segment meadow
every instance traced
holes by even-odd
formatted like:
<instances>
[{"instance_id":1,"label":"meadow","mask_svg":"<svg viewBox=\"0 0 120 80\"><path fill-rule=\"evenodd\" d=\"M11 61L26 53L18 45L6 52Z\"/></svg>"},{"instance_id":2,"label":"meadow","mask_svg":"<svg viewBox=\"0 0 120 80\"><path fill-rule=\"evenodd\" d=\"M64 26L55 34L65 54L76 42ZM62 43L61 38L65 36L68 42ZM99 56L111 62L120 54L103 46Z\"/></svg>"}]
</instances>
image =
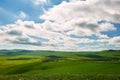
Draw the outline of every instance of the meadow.
<instances>
[{"instance_id":1,"label":"meadow","mask_svg":"<svg viewBox=\"0 0 120 80\"><path fill-rule=\"evenodd\" d=\"M71 52L53 51L40 51L22 50L1 50L0 53L0 80L120 80L120 50L110 50L94 52Z\"/></svg>"}]
</instances>

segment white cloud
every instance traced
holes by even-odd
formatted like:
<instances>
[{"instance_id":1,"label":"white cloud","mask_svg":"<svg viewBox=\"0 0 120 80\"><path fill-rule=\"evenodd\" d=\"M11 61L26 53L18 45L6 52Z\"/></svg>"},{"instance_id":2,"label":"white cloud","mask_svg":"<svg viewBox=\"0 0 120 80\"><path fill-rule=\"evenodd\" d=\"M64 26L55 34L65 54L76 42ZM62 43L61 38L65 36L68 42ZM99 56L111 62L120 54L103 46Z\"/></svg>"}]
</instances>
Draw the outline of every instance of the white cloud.
<instances>
[{"instance_id":1,"label":"white cloud","mask_svg":"<svg viewBox=\"0 0 120 80\"><path fill-rule=\"evenodd\" d=\"M23 19L27 17L27 14L25 12L21 11L18 17L18 18Z\"/></svg>"},{"instance_id":2,"label":"white cloud","mask_svg":"<svg viewBox=\"0 0 120 80\"><path fill-rule=\"evenodd\" d=\"M120 44L120 36L116 36L118 37L115 37L111 39L110 39L109 43L112 44Z\"/></svg>"},{"instance_id":3,"label":"white cloud","mask_svg":"<svg viewBox=\"0 0 120 80\"><path fill-rule=\"evenodd\" d=\"M102 32L112 30L116 30L113 24L112 25L109 21L117 22L120 21L119 18L119 16L116 17L116 13L118 15L120 15L118 12L117 7L112 8L114 7L111 6L118 6L118 4L113 0L108 1L106 0L105 1L93 0L82 1L78 0L74 0L70 3L64 2L57 6L55 6L43 15L39 17L41 18L48 21L49 20L54 22L48 23L53 27L49 27L49 29L57 31L70 30L72 30L67 33L68 35L73 34L75 34L81 36L90 36L94 34L95 35L100 35L104 37L107 37L107 34L106 36L100 33ZM98 22L103 20L107 21L106 22L102 24L99 24ZM111 14L111 10L113 10L114 14ZM110 6L108 6L107 2L111 3L110 4Z\"/></svg>"},{"instance_id":4,"label":"white cloud","mask_svg":"<svg viewBox=\"0 0 120 80\"><path fill-rule=\"evenodd\" d=\"M0 46L4 46L5 44L7 45L8 43L12 45L29 45L31 47L26 49L29 49L39 49L58 50L84 50L94 50L109 49L110 44L111 45L119 47L120 46L116 43L119 43L120 39L119 37L115 37L111 38L106 34L101 33L103 32L112 31L112 30L116 30L115 26L110 22L120 22L120 16L119 18L120 13L119 6L120 1L118 0L103 0L105 1L97 0L85 0L87 1L79 0L72 0L69 3L64 1L60 4L55 6L49 10L44 12L46 13L39 17L45 20L45 22L41 23L36 23L33 21L26 21L18 20L13 24L9 24L5 26L0 29L0 36L3 38L0 38L0 42L1 42ZM34 0L34 3L37 5L41 4L46 2L46 0ZM21 12L20 15L21 18L25 18L27 15L23 12ZM91 39L87 37L92 37L93 35L97 37L97 39ZM77 38L71 37L71 35L74 35L80 37L82 38ZM20 48L21 47L17 46L16 48Z\"/></svg>"},{"instance_id":5,"label":"white cloud","mask_svg":"<svg viewBox=\"0 0 120 80\"><path fill-rule=\"evenodd\" d=\"M33 0L33 3L36 5L43 4L41 3L46 3L48 1L44 0Z\"/></svg>"}]
</instances>

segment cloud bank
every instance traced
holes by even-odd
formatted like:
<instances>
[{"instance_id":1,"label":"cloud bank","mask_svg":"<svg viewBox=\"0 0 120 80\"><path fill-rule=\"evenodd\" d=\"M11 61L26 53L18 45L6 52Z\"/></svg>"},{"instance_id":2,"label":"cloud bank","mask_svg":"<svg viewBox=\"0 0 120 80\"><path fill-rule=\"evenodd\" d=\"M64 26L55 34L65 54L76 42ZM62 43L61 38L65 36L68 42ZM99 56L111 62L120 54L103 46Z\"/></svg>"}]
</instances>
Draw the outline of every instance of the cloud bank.
<instances>
[{"instance_id":1,"label":"cloud bank","mask_svg":"<svg viewBox=\"0 0 120 80\"><path fill-rule=\"evenodd\" d=\"M114 23L120 23L120 11L119 7L120 1L118 0L103 0L105 1L99 0L72 0L69 2L63 1L60 5L56 5L48 10L44 10L44 14L39 16L39 19L45 21L41 23L37 23L33 21L26 21L20 20L21 18L25 18L27 15L23 12L20 13L20 19L15 22L14 24L8 24L4 26L0 26L0 37L1 35L0 42L0 47L1 49L5 48L12 49L17 48L41 50L54 50L73 51L87 51L111 49L120 49L120 36L118 36L110 37L109 35L104 33L105 32L113 32L117 30L117 29ZM44 0L34 0L34 5L38 5L42 3L46 3L46 1ZM11 46L13 47L8 47Z\"/></svg>"}]
</instances>

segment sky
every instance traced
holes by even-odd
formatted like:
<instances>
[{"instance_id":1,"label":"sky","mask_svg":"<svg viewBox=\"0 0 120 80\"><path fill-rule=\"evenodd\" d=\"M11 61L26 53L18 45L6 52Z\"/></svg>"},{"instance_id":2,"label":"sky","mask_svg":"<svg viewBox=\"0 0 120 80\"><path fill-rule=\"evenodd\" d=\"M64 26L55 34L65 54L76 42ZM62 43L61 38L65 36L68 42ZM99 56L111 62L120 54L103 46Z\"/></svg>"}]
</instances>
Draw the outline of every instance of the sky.
<instances>
[{"instance_id":1,"label":"sky","mask_svg":"<svg viewBox=\"0 0 120 80\"><path fill-rule=\"evenodd\" d=\"M113 49L116 50L120 50L120 4L120 0L0 0L0 49L18 49L39 50L45 50L66 51L96 51Z\"/></svg>"}]
</instances>

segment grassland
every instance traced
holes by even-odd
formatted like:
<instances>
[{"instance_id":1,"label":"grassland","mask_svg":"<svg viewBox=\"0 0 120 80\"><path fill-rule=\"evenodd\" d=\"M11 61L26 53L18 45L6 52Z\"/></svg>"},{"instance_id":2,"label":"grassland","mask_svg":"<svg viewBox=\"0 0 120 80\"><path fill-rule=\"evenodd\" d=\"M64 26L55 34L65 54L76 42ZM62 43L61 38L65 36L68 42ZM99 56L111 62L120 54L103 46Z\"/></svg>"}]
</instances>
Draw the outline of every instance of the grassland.
<instances>
[{"instance_id":1,"label":"grassland","mask_svg":"<svg viewBox=\"0 0 120 80\"><path fill-rule=\"evenodd\" d=\"M0 53L0 80L120 80L120 51L118 50L114 51L114 50L103 51L97 52L66 52L48 51L39 51L21 50L1 50Z\"/></svg>"}]
</instances>

